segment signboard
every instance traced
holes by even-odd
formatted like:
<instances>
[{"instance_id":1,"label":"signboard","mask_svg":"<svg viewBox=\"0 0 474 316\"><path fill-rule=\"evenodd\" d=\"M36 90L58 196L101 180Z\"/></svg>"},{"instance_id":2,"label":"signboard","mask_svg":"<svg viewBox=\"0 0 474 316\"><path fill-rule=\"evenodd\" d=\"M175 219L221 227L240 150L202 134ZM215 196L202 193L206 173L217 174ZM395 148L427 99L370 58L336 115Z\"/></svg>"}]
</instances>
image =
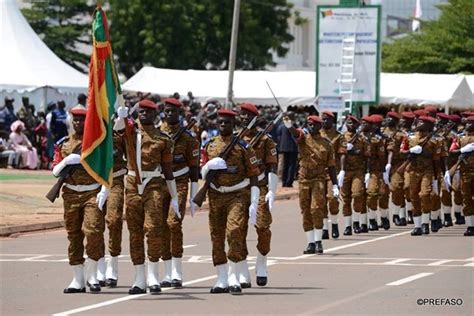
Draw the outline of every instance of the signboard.
<instances>
[{"instance_id":1,"label":"signboard","mask_svg":"<svg viewBox=\"0 0 474 316\"><path fill-rule=\"evenodd\" d=\"M353 86L353 92L352 99L354 104L378 104L379 97L380 75L380 32L381 8L378 4L374 6L353 7L335 6L318 6L317 11L318 28L317 33L317 48L316 65L317 81L316 94L327 96L339 96L339 85L337 81L341 76L342 44L343 39L356 37L354 65L354 73L353 77L356 81Z\"/></svg>"},{"instance_id":2,"label":"signboard","mask_svg":"<svg viewBox=\"0 0 474 316\"><path fill-rule=\"evenodd\" d=\"M343 112L345 108L345 103L342 97L343 96L319 96L316 101L317 106L316 107L319 113L321 113L325 111L334 112Z\"/></svg>"}]
</instances>

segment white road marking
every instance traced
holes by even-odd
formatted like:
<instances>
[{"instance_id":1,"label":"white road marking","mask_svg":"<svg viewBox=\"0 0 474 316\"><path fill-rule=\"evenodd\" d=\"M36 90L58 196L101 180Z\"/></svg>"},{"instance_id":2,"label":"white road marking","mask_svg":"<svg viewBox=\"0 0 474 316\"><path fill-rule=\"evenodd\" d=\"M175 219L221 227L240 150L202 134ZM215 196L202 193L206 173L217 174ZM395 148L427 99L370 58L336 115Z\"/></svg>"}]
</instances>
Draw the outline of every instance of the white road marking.
<instances>
[{"instance_id":1,"label":"white road marking","mask_svg":"<svg viewBox=\"0 0 474 316\"><path fill-rule=\"evenodd\" d=\"M388 283L385 285L392 286L397 286L408 283L421 278L434 274L432 273L420 273L415 275L402 279L389 283Z\"/></svg>"},{"instance_id":2,"label":"white road marking","mask_svg":"<svg viewBox=\"0 0 474 316\"><path fill-rule=\"evenodd\" d=\"M469 263L462 266L470 267L474 267L474 262Z\"/></svg>"},{"instance_id":3,"label":"white road marking","mask_svg":"<svg viewBox=\"0 0 474 316\"><path fill-rule=\"evenodd\" d=\"M397 259L385 262L382 264L389 265L393 265L403 262L409 261L411 259L407 258L401 258Z\"/></svg>"},{"instance_id":4,"label":"white road marking","mask_svg":"<svg viewBox=\"0 0 474 316\"><path fill-rule=\"evenodd\" d=\"M130 300L144 296L144 295L148 295L150 294L133 295L129 295L119 298L91 305L88 305L80 308L74 309L67 311L54 314L52 315L69 315L78 313L110 305L121 302ZM376 241L382 240L399 236L410 233L410 231L405 231L405 232L379 237L374 239L357 242L327 249L325 252L333 252L342 249L344 249ZM183 286L191 285L197 283L209 280L215 279L217 277L215 275L211 275L203 278L192 280L187 282L183 282ZM295 260L308 257L309 256L315 256L313 255L305 255L301 256L295 257L291 260ZM267 266L278 264L277 262L267 262ZM161 291L170 290L174 288L165 288ZM255 266L253 266L248 269L251 270L255 269Z\"/></svg>"},{"instance_id":5,"label":"white road marking","mask_svg":"<svg viewBox=\"0 0 474 316\"><path fill-rule=\"evenodd\" d=\"M196 245L184 245L183 248L184 249L192 248L198 246Z\"/></svg>"},{"instance_id":6,"label":"white road marking","mask_svg":"<svg viewBox=\"0 0 474 316\"><path fill-rule=\"evenodd\" d=\"M51 256L49 255L36 255L38 256L29 257L20 259L19 261L30 261L37 260L43 258Z\"/></svg>"},{"instance_id":7,"label":"white road marking","mask_svg":"<svg viewBox=\"0 0 474 316\"><path fill-rule=\"evenodd\" d=\"M429 263L428 266L439 266L449 262L451 262L454 260L441 260L431 263Z\"/></svg>"}]
</instances>

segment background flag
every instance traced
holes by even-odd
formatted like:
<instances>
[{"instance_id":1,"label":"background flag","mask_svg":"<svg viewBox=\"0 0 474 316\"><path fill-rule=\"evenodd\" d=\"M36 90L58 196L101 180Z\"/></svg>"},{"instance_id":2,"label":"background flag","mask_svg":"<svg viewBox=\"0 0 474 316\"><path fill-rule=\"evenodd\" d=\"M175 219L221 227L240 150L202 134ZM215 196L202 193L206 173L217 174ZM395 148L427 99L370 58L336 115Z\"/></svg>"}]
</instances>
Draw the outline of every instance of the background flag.
<instances>
[{"instance_id":1,"label":"background flag","mask_svg":"<svg viewBox=\"0 0 474 316\"><path fill-rule=\"evenodd\" d=\"M420 29L420 23L419 19L422 17L421 0L416 0L415 9L414 7L413 17L415 18L412 22L412 31L414 32Z\"/></svg>"},{"instance_id":2,"label":"background flag","mask_svg":"<svg viewBox=\"0 0 474 316\"><path fill-rule=\"evenodd\" d=\"M93 41L93 47L89 70L88 105L82 147L81 163L87 171L97 182L110 188L112 181L113 159L113 141L112 118L114 111L115 104L121 91L120 84L116 74L106 16L105 13L99 5L93 15L92 33Z\"/></svg>"}]
</instances>

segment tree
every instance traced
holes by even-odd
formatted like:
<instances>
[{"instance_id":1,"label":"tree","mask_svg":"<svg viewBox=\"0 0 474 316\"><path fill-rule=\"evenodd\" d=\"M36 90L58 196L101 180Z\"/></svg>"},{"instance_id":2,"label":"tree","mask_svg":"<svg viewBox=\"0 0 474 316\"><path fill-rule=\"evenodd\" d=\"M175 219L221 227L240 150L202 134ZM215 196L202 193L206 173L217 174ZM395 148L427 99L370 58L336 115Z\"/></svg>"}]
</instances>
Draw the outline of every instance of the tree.
<instances>
[{"instance_id":1,"label":"tree","mask_svg":"<svg viewBox=\"0 0 474 316\"><path fill-rule=\"evenodd\" d=\"M474 73L474 14L474 1L470 0L451 0L446 4L440 5L441 15L437 21L423 22L421 33L412 33L405 37L397 40L390 44L384 44L382 52L382 70L388 72L393 72L406 73L410 72L429 73Z\"/></svg>"},{"instance_id":2,"label":"tree","mask_svg":"<svg viewBox=\"0 0 474 316\"><path fill-rule=\"evenodd\" d=\"M90 35L91 21L91 17L94 7L89 5L87 0L49 0L47 1L33 1L30 9L23 9L22 12L35 32L40 36L48 47L60 58L64 61L80 71L84 71L89 61L90 55L80 52L78 46L81 44L90 45L91 41Z\"/></svg>"},{"instance_id":3,"label":"tree","mask_svg":"<svg viewBox=\"0 0 474 316\"><path fill-rule=\"evenodd\" d=\"M233 8L233 0L160 0L110 0L111 35L114 46L114 52L118 57L120 70L128 77L132 75L145 65L167 68L184 69L227 69L229 55ZM241 3L240 21L236 68L243 69L263 69L268 65L274 65L271 51L275 51L279 57L286 55L288 49L285 45L293 41L293 36L288 33L288 19L292 16L291 5L285 0L248 0ZM296 22L303 22L296 16Z\"/></svg>"}]
</instances>

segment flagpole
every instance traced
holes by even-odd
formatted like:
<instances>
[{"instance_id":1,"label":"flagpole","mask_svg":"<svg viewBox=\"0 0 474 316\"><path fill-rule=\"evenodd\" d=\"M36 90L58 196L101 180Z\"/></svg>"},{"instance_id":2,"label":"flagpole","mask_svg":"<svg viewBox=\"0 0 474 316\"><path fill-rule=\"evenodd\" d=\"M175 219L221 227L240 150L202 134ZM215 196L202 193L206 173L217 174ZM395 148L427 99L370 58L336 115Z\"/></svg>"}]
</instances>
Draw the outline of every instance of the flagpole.
<instances>
[{"instance_id":1,"label":"flagpole","mask_svg":"<svg viewBox=\"0 0 474 316\"><path fill-rule=\"evenodd\" d=\"M233 82L235 66L236 56L238 37L239 19L240 11L240 0L235 0L234 3L232 30L230 49L228 73L228 85L227 96L225 106L225 108L232 109L233 93Z\"/></svg>"}]
</instances>

